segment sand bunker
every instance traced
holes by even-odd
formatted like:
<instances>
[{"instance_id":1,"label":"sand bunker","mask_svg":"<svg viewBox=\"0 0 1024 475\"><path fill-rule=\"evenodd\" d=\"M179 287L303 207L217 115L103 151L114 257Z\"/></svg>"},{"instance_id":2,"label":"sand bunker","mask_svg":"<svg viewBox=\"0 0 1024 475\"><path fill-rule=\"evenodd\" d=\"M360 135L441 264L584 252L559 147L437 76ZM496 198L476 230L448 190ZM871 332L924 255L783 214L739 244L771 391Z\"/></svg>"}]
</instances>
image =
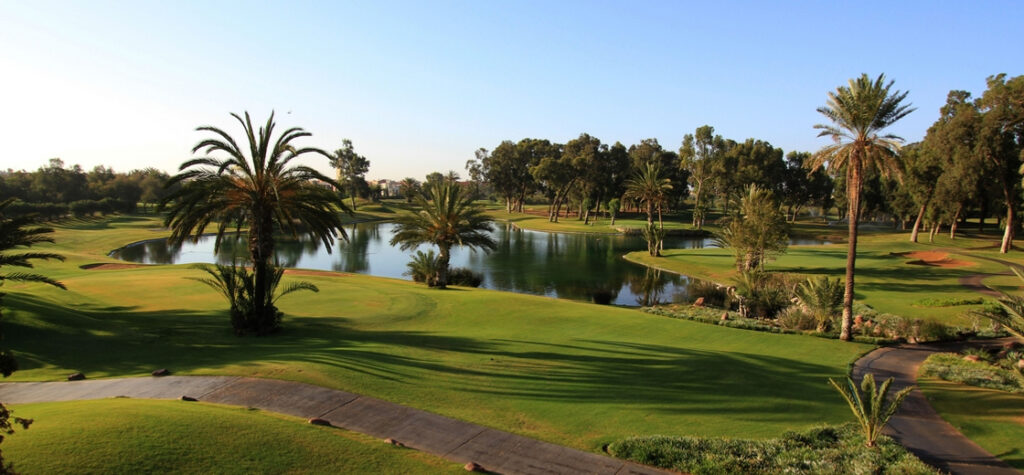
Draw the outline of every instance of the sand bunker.
<instances>
[{"instance_id":1,"label":"sand bunker","mask_svg":"<svg viewBox=\"0 0 1024 475\"><path fill-rule=\"evenodd\" d=\"M978 265L974 262L952 259L948 253L939 251L917 251L913 252L896 253L894 254L911 260L906 264L915 265L931 266L948 268L973 266Z\"/></svg>"},{"instance_id":2,"label":"sand bunker","mask_svg":"<svg viewBox=\"0 0 1024 475\"><path fill-rule=\"evenodd\" d=\"M116 263L93 263L91 264L87 264L80 266L81 269L88 270L110 270L125 269L143 267L146 265L140 264Z\"/></svg>"}]
</instances>

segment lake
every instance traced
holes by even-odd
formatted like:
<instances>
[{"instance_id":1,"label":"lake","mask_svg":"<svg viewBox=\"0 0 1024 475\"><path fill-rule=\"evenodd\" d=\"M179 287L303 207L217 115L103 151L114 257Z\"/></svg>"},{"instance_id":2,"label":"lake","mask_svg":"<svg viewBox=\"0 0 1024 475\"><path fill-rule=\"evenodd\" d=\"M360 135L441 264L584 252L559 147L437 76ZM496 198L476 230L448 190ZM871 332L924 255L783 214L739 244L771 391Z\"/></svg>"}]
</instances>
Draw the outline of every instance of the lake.
<instances>
[{"instance_id":1,"label":"lake","mask_svg":"<svg viewBox=\"0 0 1024 475\"><path fill-rule=\"evenodd\" d=\"M451 257L451 267L465 267L484 275L484 288L584 301L606 300L613 304L628 306L649 305L685 299L687 287L693 278L655 270L622 259L625 253L647 249L642 236L552 233L523 230L510 224L495 223L494 238L498 244L497 250L490 253L454 248ZM363 223L346 226L349 242L339 242L329 254L317 242L278 239L276 254L279 264L288 267L358 273L405 279L406 265L415 251L404 252L388 244L393 233L394 223ZM196 243L189 242L177 247L168 246L163 239L136 243L114 251L110 256L127 261L154 264L211 263L229 264L233 258L241 260L248 256L245 243L227 239L215 257L212 236L204 236ZM665 248L696 248L710 246L711 239L667 237Z\"/></svg>"}]
</instances>

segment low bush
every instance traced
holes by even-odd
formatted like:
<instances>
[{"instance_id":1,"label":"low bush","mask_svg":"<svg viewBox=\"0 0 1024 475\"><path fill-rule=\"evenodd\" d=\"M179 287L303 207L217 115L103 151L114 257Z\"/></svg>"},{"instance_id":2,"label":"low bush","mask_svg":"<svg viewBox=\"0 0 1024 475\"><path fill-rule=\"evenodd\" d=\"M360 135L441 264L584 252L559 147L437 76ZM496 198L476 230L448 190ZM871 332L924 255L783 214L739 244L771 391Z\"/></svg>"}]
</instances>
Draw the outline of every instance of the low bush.
<instances>
[{"instance_id":1,"label":"low bush","mask_svg":"<svg viewBox=\"0 0 1024 475\"><path fill-rule=\"evenodd\" d=\"M453 268L449 270L448 277L448 283L452 285L470 287L478 287L483 283L484 279L483 274L475 272L467 268Z\"/></svg>"},{"instance_id":2,"label":"low bush","mask_svg":"<svg viewBox=\"0 0 1024 475\"><path fill-rule=\"evenodd\" d=\"M802 474L819 473L842 474L848 473L935 474L935 470L923 463L890 438L881 435L875 448L866 447L856 424L846 424L839 426L823 426L800 432L788 432L776 439L752 440L691 437L671 437L659 436L631 438L611 444L608 451L614 456L658 467L696 474L719 474L730 473L763 474L790 473Z\"/></svg>"},{"instance_id":3,"label":"low bush","mask_svg":"<svg viewBox=\"0 0 1024 475\"><path fill-rule=\"evenodd\" d=\"M778 324L783 328L802 331L808 331L817 330L820 321L813 315L798 306L792 306L779 313L777 320Z\"/></svg>"},{"instance_id":4,"label":"low bush","mask_svg":"<svg viewBox=\"0 0 1024 475\"><path fill-rule=\"evenodd\" d=\"M1024 393L1024 382L1016 372L981 361L972 361L966 360L960 355L952 353L938 353L928 357L919 370L920 376L937 378L969 385L1017 393Z\"/></svg>"},{"instance_id":5,"label":"low bush","mask_svg":"<svg viewBox=\"0 0 1024 475\"><path fill-rule=\"evenodd\" d=\"M944 307L970 305L977 305L984 304L986 300L980 297L975 298L926 298L920 299L914 302L913 305L921 307Z\"/></svg>"}]
</instances>

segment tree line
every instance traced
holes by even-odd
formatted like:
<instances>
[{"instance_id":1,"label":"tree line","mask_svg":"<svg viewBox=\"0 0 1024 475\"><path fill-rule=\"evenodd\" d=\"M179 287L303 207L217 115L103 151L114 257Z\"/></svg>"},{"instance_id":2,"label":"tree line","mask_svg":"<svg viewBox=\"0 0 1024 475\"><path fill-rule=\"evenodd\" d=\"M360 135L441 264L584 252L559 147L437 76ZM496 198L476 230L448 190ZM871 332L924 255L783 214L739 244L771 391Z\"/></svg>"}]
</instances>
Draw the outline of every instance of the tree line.
<instances>
[{"instance_id":1,"label":"tree line","mask_svg":"<svg viewBox=\"0 0 1024 475\"><path fill-rule=\"evenodd\" d=\"M71 214L79 217L100 213L105 214L113 212L135 212L139 203L156 205L169 191L164 185L169 177L167 173L150 167L122 173L101 165L87 172L78 164L68 167L60 158L52 158L47 165L30 172L25 170L15 171L11 169L0 171L0 200L15 199L8 207L8 213L13 215L36 213L48 219L59 219Z\"/></svg>"}]
</instances>

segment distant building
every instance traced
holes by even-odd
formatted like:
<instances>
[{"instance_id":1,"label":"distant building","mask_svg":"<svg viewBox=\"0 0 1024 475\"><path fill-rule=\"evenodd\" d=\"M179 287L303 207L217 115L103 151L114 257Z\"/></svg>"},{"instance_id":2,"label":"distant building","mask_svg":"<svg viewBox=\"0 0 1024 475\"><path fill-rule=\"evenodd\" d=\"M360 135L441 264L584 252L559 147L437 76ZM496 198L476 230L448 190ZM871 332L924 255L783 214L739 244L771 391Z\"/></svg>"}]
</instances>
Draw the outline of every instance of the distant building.
<instances>
[{"instance_id":1,"label":"distant building","mask_svg":"<svg viewBox=\"0 0 1024 475\"><path fill-rule=\"evenodd\" d=\"M400 182L398 181L386 179L379 179L381 180L368 181L369 188L380 190L381 197L386 198L394 197L400 195Z\"/></svg>"}]
</instances>

